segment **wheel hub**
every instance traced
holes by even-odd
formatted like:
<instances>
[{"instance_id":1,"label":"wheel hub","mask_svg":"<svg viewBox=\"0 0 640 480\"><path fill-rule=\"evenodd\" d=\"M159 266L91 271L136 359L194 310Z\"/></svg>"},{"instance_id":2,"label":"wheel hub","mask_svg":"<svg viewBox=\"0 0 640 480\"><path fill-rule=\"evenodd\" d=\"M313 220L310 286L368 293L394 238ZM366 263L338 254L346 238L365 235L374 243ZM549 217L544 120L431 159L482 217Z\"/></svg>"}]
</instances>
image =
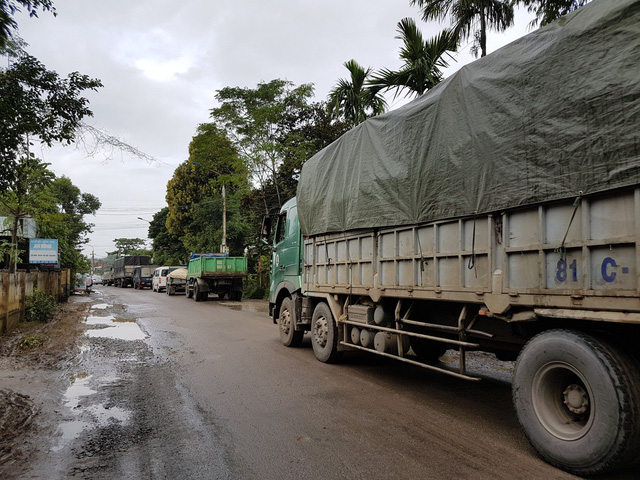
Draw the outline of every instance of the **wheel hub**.
<instances>
[{"instance_id":1,"label":"wheel hub","mask_svg":"<svg viewBox=\"0 0 640 480\"><path fill-rule=\"evenodd\" d=\"M280 327L282 331L285 335L288 335L291 328L291 316L289 310L285 310L281 313L280 318Z\"/></svg>"},{"instance_id":2,"label":"wheel hub","mask_svg":"<svg viewBox=\"0 0 640 480\"><path fill-rule=\"evenodd\" d=\"M327 343L328 335L328 323L325 317L321 317L317 319L313 333L314 340L316 344L323 348L324 348Z\"/></svg>"},{"instance_id":3,"label":"wheel hub","mask_svg":"<svg viewBox=\"0 0 640 480\"><path fill-rule=\"evenodd\" d=\"M567 387L563 393L564 397L564 403L570 411L576 414L584 414L588 410L589 404L588 394L579 384L572 384Z\"/></svg>"},{"instance_id":4,"label":"wheel hub","mask_svg":"<svg viewBox=\"0 0 640 480\"><path fill-rule=\"evenodd\" d=\"M566 362L554 361L543 366L534 374L533 385L532 405L539 421L546 430L557 438L567 441L580 439L586 435L594 421L592 398L592 394L588 383L578 369Z\"/></svg>"}]
</instances>

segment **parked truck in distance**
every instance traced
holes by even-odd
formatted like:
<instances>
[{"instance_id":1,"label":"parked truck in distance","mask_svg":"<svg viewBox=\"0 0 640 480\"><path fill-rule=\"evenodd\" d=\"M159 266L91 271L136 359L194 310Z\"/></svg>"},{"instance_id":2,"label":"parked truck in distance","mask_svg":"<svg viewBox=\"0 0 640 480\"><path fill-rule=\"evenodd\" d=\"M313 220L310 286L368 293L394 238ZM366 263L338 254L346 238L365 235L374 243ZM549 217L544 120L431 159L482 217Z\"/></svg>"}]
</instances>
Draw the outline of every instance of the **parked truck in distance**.
<instances>
[{"instance_id":1,"label":"parked truck in distance","mask_svg":"<svg viewBox=\"0 0 640 480\"><path fill-rule=\"evenodd\" d=\"M117 258L114 262L113 269L113 280L114 286L123 288L133 284L133 273L136 266L148 266L151 258L148 256L133 255L135 256L125 256Z\"/></svg>"},{"instance_id":2,"label":"parked truck in distance","mask_svg":"<svg viewBox=\"0 0 640 480\"><path fill-rule=\"evenodd\" d=\"M113 267L111 267L103 273L102 278L103 285L110 286L112 286L114 281L114 276Z\"/></svg>"},{"instance_id":3,"label":"parked truck in distance","mask_svg":"<svg viewBox=\"0 0 640 480\"><path fill-rule=\"evenodd\" d=\"M186 292L188 298L194 298L196 302L207 300L210 293L216 294L221 298L227 297L231 300L240 301L242 297L243 287L243 278L247 276L248 266L246 257L229 257L225 254L193 254L188 264L188 270Z\"/></svg>"},{"instance_id":4,"label":"parked truck in distance","mask_svg":"<svg viewBox=\"0 0 640 480\"><path fill-rule=\"evenodd\" d=\"M156 265L139 265L134 268L132 275L132 283L134 288L137 289L152 288L152 285L154 272L158 266Z\"/></svg>"},{"instance_id":5,"label":"parked truck in distance","mask_svg":"<svg viewBox=\"0 0 640 480\"><path fill-rule=\"evenodd\" d=\"M360 124L303 164L296 197L287 202L276 216L264 218L263 235L273 249L269 309L285 346L298 347L308 331L316 359L325 363L337 362L345 351L364 351L469 381L481 380L466 368L466 352L476 350L491 352L501 359L516 360L512 396L517 416L528 439L547 462L578 475L592 475L640 464L640 151L640 80L640 2L634 0L592 3L467 66L409 104ZM447 348L456 350L460 361L455 370L437 361Z\"/></svg>"}]
</instances>

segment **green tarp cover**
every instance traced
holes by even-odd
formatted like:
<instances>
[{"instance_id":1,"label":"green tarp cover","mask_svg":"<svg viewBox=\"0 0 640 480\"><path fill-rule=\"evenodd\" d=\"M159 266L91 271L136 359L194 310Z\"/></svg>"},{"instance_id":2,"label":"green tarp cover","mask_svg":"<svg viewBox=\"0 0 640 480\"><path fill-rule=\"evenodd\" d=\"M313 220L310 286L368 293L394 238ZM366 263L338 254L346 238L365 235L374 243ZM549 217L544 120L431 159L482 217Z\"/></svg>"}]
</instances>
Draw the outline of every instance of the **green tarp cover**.
<instances>
[{"instance_id":1,"label":"green tarp cover","mask_svg":"<svg viewBox=\"0 0 640 480\"><path fill-rule=\"evenodd\" d=\"M491 54L464 67L429 92L401 108L368 120L356 127L303 164L297 194L298 210L303 233L309 235L376 227L396 226L487 212L550 200L567 198L640 183L640 0L597 0L571 14L516 41Z\"/></svg>"}]
</instances>

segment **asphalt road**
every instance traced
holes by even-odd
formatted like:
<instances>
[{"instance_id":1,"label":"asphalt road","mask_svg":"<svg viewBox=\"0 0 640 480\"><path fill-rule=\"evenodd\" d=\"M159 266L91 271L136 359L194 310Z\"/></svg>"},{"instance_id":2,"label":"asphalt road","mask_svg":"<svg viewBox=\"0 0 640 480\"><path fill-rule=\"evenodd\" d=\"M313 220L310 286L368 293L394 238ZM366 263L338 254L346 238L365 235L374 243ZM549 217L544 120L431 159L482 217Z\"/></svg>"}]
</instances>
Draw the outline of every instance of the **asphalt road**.
<instances>
[{"instance_id":1,"label":"asphalt road","mask_svg":"<svg viewBox=\"0 0 640 480\"><path fill-rule=\"evenodd\" d=\"M563 479L578 478L549 466L537 456L521 431L511 404L510 365L480 357L470 363L484 378L482 382L472 383L358 352L349 352L338 366L316 361L307 338L302 348L288 349L280 343L277 329L264 311L263 301L226 302L213 299L197 303L185 296L100 286L92 295L94 306L87 320L87 331L79 342L81 353L69 376L71 384L64 393L57 432L48 450L41 452L27 478L295 479ZM606 478L632 479L631 473Z\"/></svg>"}]
</instances>

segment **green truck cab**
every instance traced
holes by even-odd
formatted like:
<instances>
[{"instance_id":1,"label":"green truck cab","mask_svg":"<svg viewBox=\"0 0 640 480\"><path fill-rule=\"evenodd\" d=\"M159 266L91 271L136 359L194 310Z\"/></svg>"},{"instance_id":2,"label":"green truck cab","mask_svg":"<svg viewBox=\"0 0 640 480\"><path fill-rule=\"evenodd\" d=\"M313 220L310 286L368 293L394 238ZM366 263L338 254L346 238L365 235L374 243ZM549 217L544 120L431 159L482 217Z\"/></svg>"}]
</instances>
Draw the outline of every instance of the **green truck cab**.
<instances>
[{"instance_id":1,"label":"green truck cab","mask_svg":"<svg viewBox=\"0 0 640 480\"><path fill-rule=\"evenodd\" d=\"M282 207L279 214L265 217L262 232L263 242L272 248L272 256L270 276L269 307L269 314L272 318L274 323L278 323L278 318L281 317L280 330L281 339L286 346L293 346L300 343L305 331L310 327L310 323L302 318L303 305L301 292L303 260L303 241L298 217L296 197L286 202Z\"/></svg>"}]
</instances>

